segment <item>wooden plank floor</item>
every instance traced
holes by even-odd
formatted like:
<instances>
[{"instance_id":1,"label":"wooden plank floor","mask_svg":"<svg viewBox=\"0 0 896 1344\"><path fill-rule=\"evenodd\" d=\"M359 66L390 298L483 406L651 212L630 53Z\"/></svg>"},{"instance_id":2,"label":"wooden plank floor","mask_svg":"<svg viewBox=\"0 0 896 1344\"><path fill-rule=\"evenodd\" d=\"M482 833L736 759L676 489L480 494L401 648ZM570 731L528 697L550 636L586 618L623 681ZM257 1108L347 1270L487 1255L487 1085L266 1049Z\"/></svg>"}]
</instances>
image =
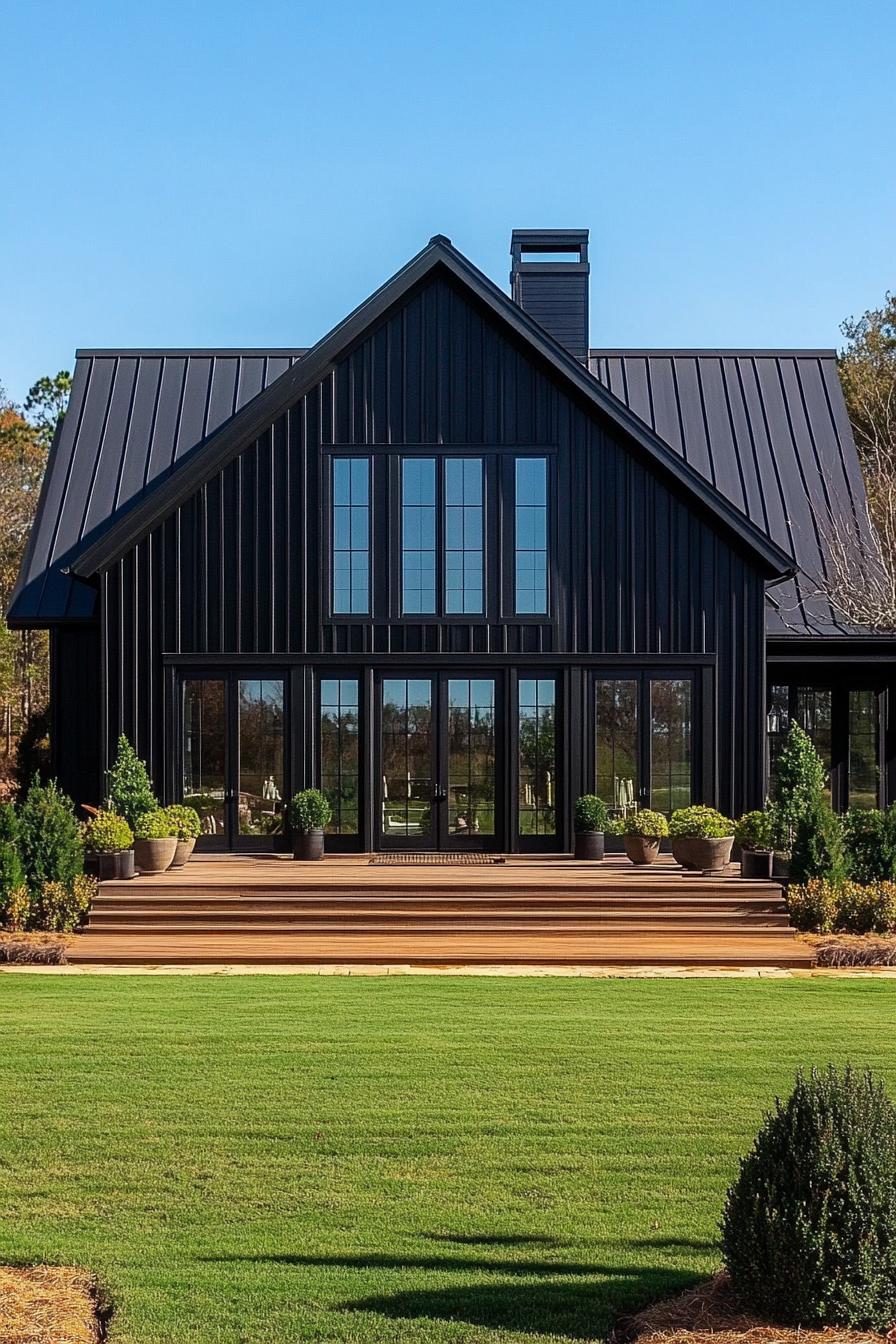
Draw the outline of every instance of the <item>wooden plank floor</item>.
<instances>
[{"instance_id":1,"label":"wooden plank floor","mask_svg":"<svg viewBox=\"0 0 896 1344\"><path fill-rule=\"evenodd\" d=\"M182 869L125 882L103 883L86 928L70 952L70 961L117 964L201 964L238 963L468 965L572 965L803 966L811 964L811 951L797 941L789 925L778 883L742 881L736 873L711 879L683 873L667 855L651 867L636 870L623 855L596 865L559 858L512 858L496 866L371 866L366 856L335 856L316 864L299 864L284 856L198 856Z\"/></svg>"}]
</instances>

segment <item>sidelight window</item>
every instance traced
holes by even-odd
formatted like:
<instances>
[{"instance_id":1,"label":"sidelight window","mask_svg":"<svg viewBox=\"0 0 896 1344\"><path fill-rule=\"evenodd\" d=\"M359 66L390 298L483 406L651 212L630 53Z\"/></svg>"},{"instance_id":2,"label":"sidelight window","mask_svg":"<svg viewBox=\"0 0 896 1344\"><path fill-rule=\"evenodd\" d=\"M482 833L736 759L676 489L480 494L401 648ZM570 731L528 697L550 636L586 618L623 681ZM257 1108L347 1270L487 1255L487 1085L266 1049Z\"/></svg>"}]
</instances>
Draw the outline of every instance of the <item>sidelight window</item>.
<instances>
[{"instance_id":1,"label":"sidelight window","mask_svg":"<svg viewBox=\"0 0 896 1344\"><path fill-rule=\"evenodd\" d=\"M330 803L332 815L326 831L331 834L356 835L359 830L359 686L357 678L322 678L320 684L320 774L321 788Z\"/></svg>"},{"instance_id":2,"label":"sidelight window","mask_svg":"<svg viewBox=\"0 0 896 1344\"><path fill-rule=\"evenodd\" d=\"M556 832L556 800L557 778L555 721L556 685L554 679L521 678L519 682L519 827L521 835L554 836Z\"/></svg>"},{"instance_id":3,"label":"sidelight window","mask_svg":"<svg viewBox=\"0 0 896 1344\"><path fill-rule=\"evenodd\" d=\"M370 610L370 463L368 458L337 457L333 459L332 471L333 515L332 562L333 582L333 612L339 614L368 614Z\"/></svg>"},{"instance_id":4,"label":"sidelight window","mask_svg":"<svg viewBox=\"0 0 896 1344\"><path fill-rule=\"evenodd\" d=\"M547 460L542 457L519 457L515 464L515 540L515 609L517 614L548 614L547 519Z\"/></svg>"}]
</instances>

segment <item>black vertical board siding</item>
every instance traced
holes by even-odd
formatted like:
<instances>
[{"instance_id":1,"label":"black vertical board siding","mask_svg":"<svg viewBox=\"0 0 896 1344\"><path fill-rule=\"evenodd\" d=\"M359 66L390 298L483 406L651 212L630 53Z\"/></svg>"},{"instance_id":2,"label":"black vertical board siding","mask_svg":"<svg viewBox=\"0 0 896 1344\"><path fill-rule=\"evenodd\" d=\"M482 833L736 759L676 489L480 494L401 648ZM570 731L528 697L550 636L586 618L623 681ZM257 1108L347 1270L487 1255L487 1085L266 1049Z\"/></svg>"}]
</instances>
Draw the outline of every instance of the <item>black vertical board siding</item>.
<instances>
[{"instance_id":1,"label":"black vertical board siding","mask_svg":"<svg viewBox=\"0 0 896 1344\"><path fill-rule=\"evenodd\" d=\"M53 773L63 790L79 805L83 802L98 805L103 797L102 750L101 627L97 623L82 626L58 627L51 632L50 643L51 760Z\"/></svg>"},{"instance_id":2,"label":"black vertical board siding","mask_svg":"<svg viewBox=\"0 0 896 1344\"><path fill-rule=\"evenodd\" d=\"M492 654L548 659L553 655L624 656L704 656L717 699L708 707L718 738L718 803L729 810L760 801L761 766L755 763L763 716L764 586L751 558L741 554L663 478L622 441L614 427L568 395L552 374L445 280L432 280L342 357L316 387L105 576L105 655L109 743L125 730L151 759L157 781L168 770L172 725L167 722L163 655L273 656L310 663L319 655L346 655L363 667L375 655L467 656L481 668ZM503 471L504 488L489 511L489 564L494 569L485 620L404 620L391 609L389 549L398 544L389 527L388 455L394 446L440 444L493 456L487 479L495 488L503 449L545 450L554 473L552 611L550 620L516 619L512 611L512 500L507 493L511 464ZM373 621L329 617L327 522L322 509L330 448L369 445L374 465ZM585 671L570 669L567 715L575 736L590 693ZM591 776L580 745L569 753L567 794ZM291 770L298 779L307 768L293 758ZM500 555L495 548L496 530L506 539Z\"/></svg>"}]
</instances>

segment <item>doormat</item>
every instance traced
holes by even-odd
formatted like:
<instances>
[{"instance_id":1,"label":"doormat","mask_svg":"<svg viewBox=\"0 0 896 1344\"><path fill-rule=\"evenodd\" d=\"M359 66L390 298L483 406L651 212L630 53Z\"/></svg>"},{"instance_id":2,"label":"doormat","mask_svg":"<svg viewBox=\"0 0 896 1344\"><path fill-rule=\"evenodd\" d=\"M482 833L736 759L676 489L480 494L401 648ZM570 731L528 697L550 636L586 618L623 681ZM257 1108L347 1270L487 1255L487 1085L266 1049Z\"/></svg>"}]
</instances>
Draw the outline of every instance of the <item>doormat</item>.
<instances>
[{"instance_id":1,"label":"doormat","mask_svg":"<svg viewBox=\"0 0 896 1344\"><path fill-rule=\"evenodd\" d=\"M376 866L405 866L480 865L504 864L504 857L486 853L396 852L376 855L369 860L370 864Z\"/></svg>"}]
</instances>

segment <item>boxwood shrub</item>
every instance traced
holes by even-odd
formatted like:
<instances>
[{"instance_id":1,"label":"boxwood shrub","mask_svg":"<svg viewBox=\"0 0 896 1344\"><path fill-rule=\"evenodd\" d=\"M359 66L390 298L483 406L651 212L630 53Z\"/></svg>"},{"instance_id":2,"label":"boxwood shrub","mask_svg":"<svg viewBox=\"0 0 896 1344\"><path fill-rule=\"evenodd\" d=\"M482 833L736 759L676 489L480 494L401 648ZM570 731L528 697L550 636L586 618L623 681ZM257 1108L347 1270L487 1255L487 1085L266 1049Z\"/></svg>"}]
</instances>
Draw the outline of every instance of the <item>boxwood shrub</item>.
<instances>
[{"instance_id":1,"label":"boxwood shrub","mask_svg":"<svg viewBox=\"0 0 896 1344\"><path fill-rule=\"evenodd\" d=\"M884 1331L896 1320L896 1111L881 1085L868 1074L847 1069L841 1074L833 1067L798 1078L791 1096L767 1115L749 1155L742 1161L739 1174L728 1193L721 1228L724 1258L735 1289L744 1304L777 1323L807 1326L846 1326Z\"/></svg>"}]
</instances>

